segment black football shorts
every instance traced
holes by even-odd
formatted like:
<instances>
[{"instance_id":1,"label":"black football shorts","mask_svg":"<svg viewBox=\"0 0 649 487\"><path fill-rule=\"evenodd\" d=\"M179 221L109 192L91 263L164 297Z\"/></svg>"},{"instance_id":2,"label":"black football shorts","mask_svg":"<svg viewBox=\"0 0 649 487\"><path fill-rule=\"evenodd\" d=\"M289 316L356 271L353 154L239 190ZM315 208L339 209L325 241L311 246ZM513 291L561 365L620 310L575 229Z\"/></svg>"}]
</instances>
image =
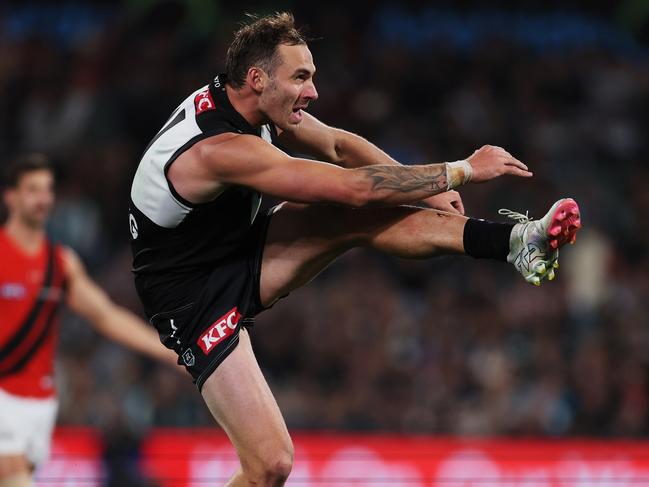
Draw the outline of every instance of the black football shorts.
<instances>
[{"instance_id":1,"label":"black football shorts","mask_svg":"<svg viewBox=\"0 0 649 487\"><path fill-rule=\"evenodd\" d=\"M156 313L149 320L159 333L161 342L179 355L178 363L185 366L200 391L206 380L237 345L241 328L253 326L256 315L265 309L260 302L260 283L261 265L268 226L274 209L258 215L239 252L201 277L199 286L192 285L190 293L176 286L163 292L169 299L165 301L164 296L156 296L153 301L160 303L167 301L178 303L177 296L186 293L185 304Z\"/></svg>"}]
</instances>

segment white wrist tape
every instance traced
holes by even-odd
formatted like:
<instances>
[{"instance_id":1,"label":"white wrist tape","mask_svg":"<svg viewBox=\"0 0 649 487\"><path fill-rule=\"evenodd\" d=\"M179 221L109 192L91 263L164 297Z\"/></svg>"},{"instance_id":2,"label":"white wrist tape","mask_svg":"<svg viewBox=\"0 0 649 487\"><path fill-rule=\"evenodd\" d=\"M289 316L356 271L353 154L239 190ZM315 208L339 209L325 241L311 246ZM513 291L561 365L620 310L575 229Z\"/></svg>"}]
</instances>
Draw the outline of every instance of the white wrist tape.
<instances>
[{"instance_id":1,"label":"white wrist tape","mask_svg":"<svg viewBox=\"0 0 649 487\"><path fill-rule=\"evenodd\" d=\"M447 191L457 187L468 183L472 179L473 173L472 165L466 160L457 160L459 161L445 163L447 176Z\"/></svg>"}]
</instances>

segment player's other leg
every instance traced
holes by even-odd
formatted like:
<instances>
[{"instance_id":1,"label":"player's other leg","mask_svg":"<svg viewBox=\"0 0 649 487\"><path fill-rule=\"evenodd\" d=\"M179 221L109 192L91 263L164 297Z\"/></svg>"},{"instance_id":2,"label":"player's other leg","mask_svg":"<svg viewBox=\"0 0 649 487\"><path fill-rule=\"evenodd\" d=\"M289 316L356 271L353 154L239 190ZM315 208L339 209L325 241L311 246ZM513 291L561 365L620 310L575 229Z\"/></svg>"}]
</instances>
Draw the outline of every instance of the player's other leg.
<instances>
[{"instance_id":1,"label":"player's other leg","mask_svg":"<svg viewBox=\"0 0 649 487\"><path fill-rule=\"evenodd\" d=\"M292 468L293 456L293 446L281 413L256 361L247 331L243 328L239 335L239 344L209 377L202 387L202 395L212 414L227 434L236 450L242 467L226 485L233 487L250 485L274 487L283 486Z\"/></svg>"},{"instance_id":2,"label":"player's other leg","mask_svg":"<svg viewBox=\"0 0 649 487\"><path fill-rule=\"evenodd\" d=\"M424 235L417 236L418 228L426 224L430 218L439 218L438 228L440 235L435 240L440 247L439 251L462 251L461 246L453 249L452 245L461 234L465 218L450 218L448 214L437 212L424 217L414 208L393 208L382 211L384 217L372 219L369 215L353 214L353 210L323 206L308 206L287 204L272 216L263 256L261 281L262 302L268 305L270 297L263 298L271 282L276 294L284 289L298 287L308 281L338 255L353 246L369 244L368 238L379 248L407 253L414 257L427 255L431 250L433 242L424 242ZM202 386L202 395L212 414L228 435L236 450L241 464L241 471L237 472L228 485L255 485L268 486L283 485L291 470L293 455L293 446L280 411L255 359L246 329L240 332L238 345L216 369ZM389 227L400 224L396 231L405 232L400 240ZM398 239L401 247L411 244L408 249L390 248ZM291 277L287 280L280 275L287 271ZM385 219L389 213L391 222Z\"/></svg>"},{"instance_id":3,"label":"player's other leg","mask_svg":"<svg viewBox=\"0 0 649 487\"><path fill-rule=\"evenodd\" d=\"M487 222L437 210L403 206L392 208L355 209L333 206L285 203L272 215L263 254L260 284L261 304L268 306L281 297L307 283L345 251L355 247L370 247L391 255L404 258L423 259L445 254L467 254L475 257L494 258L512 263L528 282L538 283L542 278L553 277L552 265L556 260L556 251L564 244L572 240L580 225L578 208L572 199L563 199L554 204L546 216L538 221L522 221L516 225L510 225Z\"/></svg>"},{"instance_id":4,"label":"player's other leg","mask_svg":"<svg viewBox=\"0 0 649 487\"><path fill-rule=\"evenodd\" d=\"M2 454L0 457L0 487L28 487L32 486L31 465L25 456L21 454Z\"/></svg>"}]
</instances>

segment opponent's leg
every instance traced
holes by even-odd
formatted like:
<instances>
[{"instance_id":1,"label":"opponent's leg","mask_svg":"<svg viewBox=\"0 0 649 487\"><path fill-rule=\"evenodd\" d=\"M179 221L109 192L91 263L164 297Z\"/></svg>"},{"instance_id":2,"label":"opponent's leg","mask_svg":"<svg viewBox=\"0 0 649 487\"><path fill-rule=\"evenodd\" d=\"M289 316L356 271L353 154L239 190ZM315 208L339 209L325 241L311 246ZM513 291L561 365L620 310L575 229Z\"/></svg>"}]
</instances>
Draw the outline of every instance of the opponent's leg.
<instances>
[{"instance_id":1,"label":"opponent's leg","mask_svg":"<svg viewBox=\"0 0 649 487\"><path fill-rule=\"evenodd\" d=\"M293 446L281 413L256 361L247 331L243 328L239 335L239 344L209 377L202 388L202 395L211 412L233 443L241 463L241 471L236 473L227 486L283 486L291 470L293 458Z\"/></svg>"},{"instance_id":2,"label":"opponent's leg","mask_svg":"<svg viewBox=\"0 0 649 487\"><path fill-rule=\"evenodd\" d=\"M0 487L30 487L32 484L32 478L30 464L24 455L0 455Z\"/></svg>"}]
</instances>

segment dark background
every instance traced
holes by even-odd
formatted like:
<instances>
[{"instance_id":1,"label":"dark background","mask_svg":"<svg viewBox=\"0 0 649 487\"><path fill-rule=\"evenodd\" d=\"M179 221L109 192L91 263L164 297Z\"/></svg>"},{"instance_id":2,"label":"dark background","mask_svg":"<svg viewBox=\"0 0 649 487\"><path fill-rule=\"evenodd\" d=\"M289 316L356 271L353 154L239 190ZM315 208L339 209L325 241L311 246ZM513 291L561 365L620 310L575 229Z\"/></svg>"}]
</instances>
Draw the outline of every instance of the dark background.
<instances>
[{"instance_id":1,"label":"dark background","mask_svg":"<svg viewBox=\"0 0 649 487\"><path fill-rule=\"evenodd\" d=\"M507 178L461 189L468 215L496 219L502 206L540 217L557 198L570 195L580 203L585 227L576 246L563 250L558 280L538 288L526 284L509 265L456 257L421 262L401 261L366 251L350 252L314 282L260 316L253 334L257 355L291 429L373 430L461 435L644 436L648 433L649 371L649 260L648 256L649 174L646 164L649 106L648 2L592 2L510 2L501 4L469 2L377 2L363 6L284 1L255 4L203 1L135 2L11 2L0 5L0 157L3 162L22 151L42 151L53 157L58 173L58 205L51 222L51 234L79 251L93 275L119 303L141 313L132 283L126 211L131 179L143 149L180 101L221 71L226 47L245 12L266 13L290 8L315 41L310 44L318 70L315 80L321 98L310 111L325 122L363 135L406 164L461 159L485 143L504 146L536 173L532 181ZM117 446L157 425L182 426L215 424L190 380L105 341L75 316L65 316L59 354L60 424L93 424L113 433Z\"/></svg>"}]
</instances>

